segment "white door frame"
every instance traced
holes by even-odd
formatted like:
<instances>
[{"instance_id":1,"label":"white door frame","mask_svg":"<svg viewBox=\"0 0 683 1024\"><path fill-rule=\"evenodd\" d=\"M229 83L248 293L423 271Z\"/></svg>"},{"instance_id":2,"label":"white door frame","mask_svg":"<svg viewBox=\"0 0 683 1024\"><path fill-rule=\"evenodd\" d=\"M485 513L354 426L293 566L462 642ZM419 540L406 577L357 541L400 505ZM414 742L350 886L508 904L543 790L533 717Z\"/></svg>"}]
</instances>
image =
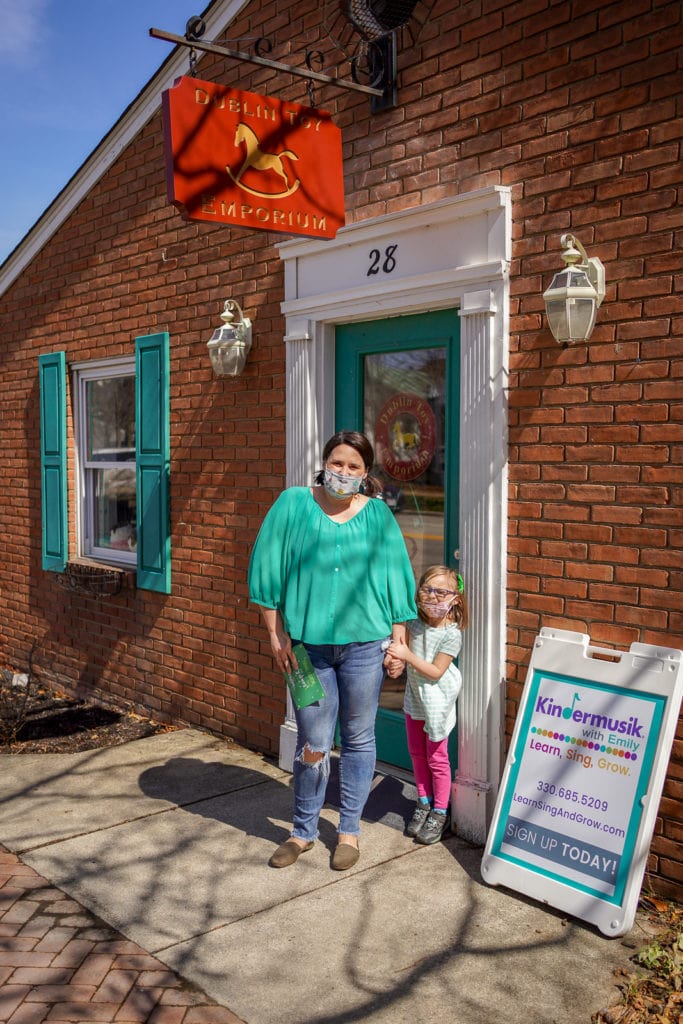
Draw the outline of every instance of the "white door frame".
<instances>
[{"instance_id":1,"label":"white door frame","mask_svg":"<svg viewBox=\"0 0 683 1024\"><path fill-rule=\"evenodd\" d=\"M459 758L452 795L453 815L460 835L473 842L484 843L502 771L505 688L505 580L507 501L507 405L509 317L509 270L511 246L511 189L496 186L342 228L334 240L293 240L278 246L285 272L285 290L287 403L286 408L287 486L310 484L319 468L323 442L334 432L334 325L456 307L461 318L460 473L460 564L467 583L470 617L459 662L464 680L458 708ZM290 704L280 732L280 765L291 771L297 734Z\"/></svg>"}]
</instances>

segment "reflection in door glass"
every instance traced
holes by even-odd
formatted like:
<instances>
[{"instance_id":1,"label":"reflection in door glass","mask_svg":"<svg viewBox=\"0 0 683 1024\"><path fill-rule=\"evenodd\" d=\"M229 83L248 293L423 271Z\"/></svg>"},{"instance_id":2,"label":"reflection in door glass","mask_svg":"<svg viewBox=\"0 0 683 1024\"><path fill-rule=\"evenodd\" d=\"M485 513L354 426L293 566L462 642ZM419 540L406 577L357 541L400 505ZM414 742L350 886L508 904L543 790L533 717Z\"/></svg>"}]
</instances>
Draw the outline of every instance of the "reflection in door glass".
<instances>
[{"instance_id":1,"label":"reflection in door glass","mask_svg":"<svg viewBox=\"0 0 683 1024\"><path fill-rule=\"evenodd\" d=\"M376 474L383 486L383 498L394 513L405 539L416 579L420 576L427 565L444 562L444 500L446 401L446 349L439 347L369 354L364 359L364 430L373 443L376 453Z\"/></svg>"}]
</instances>

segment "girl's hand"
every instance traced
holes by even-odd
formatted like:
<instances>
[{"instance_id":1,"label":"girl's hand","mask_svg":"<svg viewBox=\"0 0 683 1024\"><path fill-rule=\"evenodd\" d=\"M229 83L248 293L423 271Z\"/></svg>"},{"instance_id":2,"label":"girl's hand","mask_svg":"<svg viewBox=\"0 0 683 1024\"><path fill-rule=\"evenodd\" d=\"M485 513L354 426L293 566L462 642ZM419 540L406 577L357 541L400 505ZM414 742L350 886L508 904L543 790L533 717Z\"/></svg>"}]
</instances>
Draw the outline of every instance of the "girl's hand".
<instances>
[{"instance_id":1,"label":"girl's hand","mask_svg":"<svg viewBox=\"0 0 683 1024\"><path fill-rule=\"evenodd\" d=\"M404 662L409 654L410 653L409 648L405 643L393 640L387 651L388 656L395 659L399 659Z\"/></svg>"}]
</instances>

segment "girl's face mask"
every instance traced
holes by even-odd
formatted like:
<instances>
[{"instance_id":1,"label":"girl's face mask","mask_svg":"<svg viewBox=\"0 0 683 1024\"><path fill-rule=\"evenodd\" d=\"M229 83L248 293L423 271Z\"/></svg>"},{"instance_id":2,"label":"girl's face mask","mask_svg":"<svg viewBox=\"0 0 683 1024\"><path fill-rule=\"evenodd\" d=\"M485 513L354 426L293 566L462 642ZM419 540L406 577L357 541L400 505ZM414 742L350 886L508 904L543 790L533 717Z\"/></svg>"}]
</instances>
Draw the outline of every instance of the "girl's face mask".
<instances>
[{"instance_id":1,"label":"girl's face mask","mask_svg":"<svg viewBox=\"0 0 683 1024\"><path fill-rule=\"evenodd\" d=\"M325 467L324 474L323 484L327 493L334 499L342 499L357 494L364 480L364 476L350 476L336 472Z\"/></svg>"},{"instance_id":2,"label":"girl's face mask","mask_svg":"<svg viewBox=\"0 0 683 1024\"><path fill-rule=\"evenodd\" d=\"M449 612L453 604L453 599L445 601L428 602L421 599L419 603L421 608L430 618L437 619L443 619Z\"/></svg>"},{"instance_id":3,"label":"girl's face mask","mask_svg":"<svg viewBox=\"0 0 683 1024\"><path fill-rule=\"evenodd\" d=\"M441 577L431 580L437 583L441 580L441 586L422 585L418 590L417 599L419 607L428 617L439 620L445 618L451 609L457 597L456 592L451 589L449 582Z\"/></svg>"}]
</instances>

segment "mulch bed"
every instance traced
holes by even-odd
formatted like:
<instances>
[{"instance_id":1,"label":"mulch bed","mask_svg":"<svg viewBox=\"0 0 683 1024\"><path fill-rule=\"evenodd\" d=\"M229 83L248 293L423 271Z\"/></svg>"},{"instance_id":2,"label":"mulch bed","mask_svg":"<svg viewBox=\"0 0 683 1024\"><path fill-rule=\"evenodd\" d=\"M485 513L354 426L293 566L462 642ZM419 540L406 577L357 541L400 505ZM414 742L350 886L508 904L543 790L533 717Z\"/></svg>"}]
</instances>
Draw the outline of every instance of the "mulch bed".
<instances>
[{"instance_id":1,"label":"mulch bed","mask_svg":"<svg viewBox=\"0 0 683 1024\"><path fill-rule=\"evenodd\" d=\"M62 692L41 688L27 694L21 686L2 685L0 689L0 754L70 753L115 746L178 728L125 710L104 706L90 700L74 698ZM13 738L13 723L21 722Z\"/></svg>"},{"instance_id":2,"label":"mulch bed","mask_svg":"<svg viewBox=\"0 0 683 1024\"><path fill-rule=\"evenodd\" d=\"M615 972L615 982L619 991L617 1001L592 1016L590 1024L683 1024L683 905L642 894L640 901L640 910L646 913L655 933L650 941L631 957L632 970L620 969Z\"/></svg>"}]
</instances>

